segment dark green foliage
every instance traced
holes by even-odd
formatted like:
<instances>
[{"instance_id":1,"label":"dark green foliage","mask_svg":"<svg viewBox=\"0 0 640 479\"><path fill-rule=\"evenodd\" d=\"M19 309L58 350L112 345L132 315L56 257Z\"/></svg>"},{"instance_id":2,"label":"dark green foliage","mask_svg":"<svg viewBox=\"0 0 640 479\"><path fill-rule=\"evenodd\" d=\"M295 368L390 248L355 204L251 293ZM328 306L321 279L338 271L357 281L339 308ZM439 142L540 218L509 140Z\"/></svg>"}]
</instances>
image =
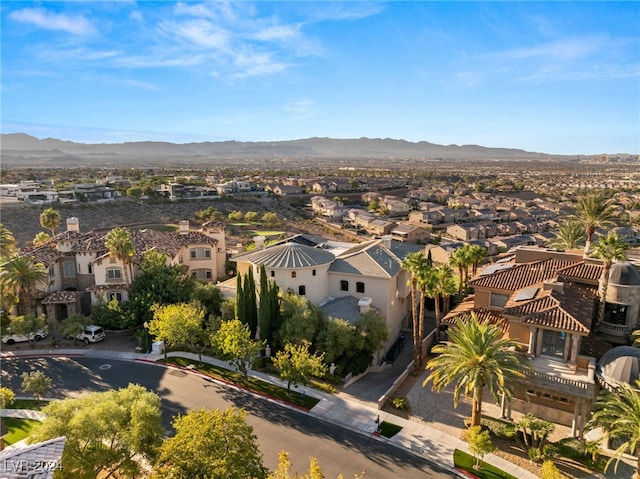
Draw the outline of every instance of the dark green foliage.
<instances>
[{"instance_id":1,"label":"dark green foliage","mask_svg":"<svg viewBox=\"0 0 640 479\"><path fill-rule=\"evenodd\" d=\"M264 265L261 265L260 272L260 297L258 314L260 334L260 339L267 342L267 344L271 344L278 329L279 323L279 302L278 295L279 289L276 283L268 280Z\"/></svg>"},{"instance_id":2,"label":"dark green foliage","mask_svg":"<svg viewBox=\"0 0 640 479\"><path fill-rule=\"evenodd\" d=\"M282 349L286 343L296 344L300 344L305 341L316 345L316 339L323 327L324 319L324 313L318 306L311 302L306 298L293 293L288 293L282 296L281 305L281 315L282 321L277 334L276 343L276 350Z\"/></svg>"},{"instance_id":3,"label":"dark green foliage","mask_svg":"<svg viewBox=\"0 0 640 479\"><path fill-rule=\"evenodd\" d=\"M245 276L244 285L244 296L246 317L247 321L246 324L248 324L252 338L254 338L256 334L258 325L258 314L255 282L252 269L251 267Z\"/></svg>"},{"instance_id":4,"label":"dark green foliage","mask_svg":"<svg viewBox=\"0 0 640 479\"><path fill-rule=\"evenodd\" d=\"M246 306L244 290L243 289L242 275L238 273L236 284L236 319L237 319L244 324L247 324Z\"/></svg>"},{"instance_id":5,"label":"dark green foliage","mask_svg":"<svg viewBox=\"0 0 640 479\"><path fill-rule=\"evenodd\" d=\"M221 312L222 297L219 289L215 284L211 283L196 282L191 292L191 299L197 301L202 304L205 308L208 316L220 316Z\"/></svg>"},{"instance_id":6,"label":"dark green foliage","mask_svg":"<svg viewBox=\"0 0 640 479\"><path fill-rule=\"evenodd\" d=\"M141 325L153 319L151 308L154 304L164 305L189 302L195 282L189 277L185 275L182 267L178 265L166 266L166 256L154 251L149 251L144 256L140 267L143 273L134 280L129 289L129 301L122 307L127 313L122 327L132 327Z\"/></svg>"},{"instance_id":7,"label":"dark green foliage","mask_svg":"<svg viewBox=\"0 0 640 479\"><path fill-rule=\"evenodd\" d=\"M131 322L128 312L128 306L125 306L126 310L123 307L116 299L114 299L108 303L103 303L92 306L91 315L91 321L95 324L99 325L106 329L110 329L117 330L127 328Z\"/></svg>"}]
</instances>

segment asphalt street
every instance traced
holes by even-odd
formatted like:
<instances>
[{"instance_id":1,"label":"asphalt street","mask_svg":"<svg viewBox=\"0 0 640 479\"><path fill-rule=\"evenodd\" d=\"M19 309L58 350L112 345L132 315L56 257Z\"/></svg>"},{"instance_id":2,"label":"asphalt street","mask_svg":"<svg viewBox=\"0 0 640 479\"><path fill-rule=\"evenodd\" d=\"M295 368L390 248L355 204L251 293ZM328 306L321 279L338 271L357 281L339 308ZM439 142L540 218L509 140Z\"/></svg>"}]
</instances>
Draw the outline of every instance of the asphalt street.
<instances>
[{"instance_id":1,"label":"asphalt street","mask_svg":"<svg viewBox=\"0 0 640 479\"><path fill-rule=\"evenodd\" d=\"M406 479L455 477L452 473L402 449L370 437L319 420L302 413L254 396L245 391L234 389L197 375L153 365L136 362L94 358L59 358L36 358L2 359L1 384L20 392L20 374L24 371L41 370L53 380L53 389L47 396L56 398L73 397L88 392L123 387L130 383L140 384L160 395L163 407L163 424L169 432L172 416L198 408L223 409L233 406L244 408L249 413L248 422L254 429L266 466L272 469L276 466L278 451L288 450L295 471L303 472L307 470L309 455L317 458L326 477L330 479L342 474L347 478L358 472L366 471L366 479L384 479L395 478Z\"/></svg>"}]
</instances>

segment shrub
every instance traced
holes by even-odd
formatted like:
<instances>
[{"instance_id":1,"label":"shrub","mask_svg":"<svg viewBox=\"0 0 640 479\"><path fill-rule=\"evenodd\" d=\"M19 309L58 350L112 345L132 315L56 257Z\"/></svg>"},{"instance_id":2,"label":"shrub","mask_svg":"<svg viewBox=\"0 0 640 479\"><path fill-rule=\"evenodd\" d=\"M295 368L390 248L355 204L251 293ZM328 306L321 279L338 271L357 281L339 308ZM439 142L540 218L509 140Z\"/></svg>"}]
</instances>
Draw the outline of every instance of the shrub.
<instances>
[{"instance_id":1,"label":"shrub","mask_svg":"<svg viewBox=\"0 0 640 479\"><path fill-rule=\"evenodd\" d=\"M396 397L392 399L392 403L395 408L400 410L404 410L408 408L409 404L407 398L402 396L398 397Z\"/></svg>"},{"instance_id":2,"label":"shrub","mask_svg":"<svg viewBox=\"0 0 640 479\"><path fill-rule=\"evenodd\" d=\"M541 479L564 479L566 476L560 472L552 460L547 460L543 462L541 469Z\"/></svg>"}]
</instances>

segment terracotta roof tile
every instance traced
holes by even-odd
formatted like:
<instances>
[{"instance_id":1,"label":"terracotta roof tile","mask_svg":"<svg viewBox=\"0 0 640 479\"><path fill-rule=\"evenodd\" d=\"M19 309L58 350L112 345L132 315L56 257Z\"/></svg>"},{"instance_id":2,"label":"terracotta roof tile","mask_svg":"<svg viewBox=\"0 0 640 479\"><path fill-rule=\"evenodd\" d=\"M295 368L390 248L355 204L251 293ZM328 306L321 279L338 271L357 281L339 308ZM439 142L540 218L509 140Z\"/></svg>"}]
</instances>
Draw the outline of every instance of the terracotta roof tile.
<instances>
[{"instance_id":1,"label":"terracotta roof tile","mask_svg":"<svg viewBox=\"0 0 640 479\"><path fill-rule=\"evenodd\" d=\"M497 271L492 274L475 278L468 283L473 287L489 288L495 290L508 291L513 292L557 277L558 271L569 266L573 265L576 261L563 261L555 259L549 259L536 262L523 264L518 264L511 268Z\"/></svg>"},{"instance_id":2,"label":"terracotta roof tile","mask_svg":"<svg viewBox=\"0 0 640 479\"><path fill-rule=\"evenodd\" d=\"M597 285L602 272L602 264L588 264L581 262L562 269L558 271L558 276L570 280L579 280L592 282L592 283Z\"/></svg>"}]
</instances>

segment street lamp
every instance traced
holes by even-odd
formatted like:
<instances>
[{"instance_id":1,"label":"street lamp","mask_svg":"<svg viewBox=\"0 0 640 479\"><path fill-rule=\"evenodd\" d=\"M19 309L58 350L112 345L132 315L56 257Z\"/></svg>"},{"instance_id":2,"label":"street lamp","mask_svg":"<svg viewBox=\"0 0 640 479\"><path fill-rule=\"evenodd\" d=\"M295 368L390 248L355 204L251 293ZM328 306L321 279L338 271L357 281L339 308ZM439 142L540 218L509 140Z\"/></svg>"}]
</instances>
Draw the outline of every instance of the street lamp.
<instances>
[{"instance_id":1,"label":"street lamp","mask_svg":"<svg viewBox=\"0 0 640 479\"><path fill-rule=\"evenodd\" d=\"M144 354L148 354L149 352L149 346L148 329L149 325L146 321L143 323L144 329Z\"/></svg>"}]
</instances>

